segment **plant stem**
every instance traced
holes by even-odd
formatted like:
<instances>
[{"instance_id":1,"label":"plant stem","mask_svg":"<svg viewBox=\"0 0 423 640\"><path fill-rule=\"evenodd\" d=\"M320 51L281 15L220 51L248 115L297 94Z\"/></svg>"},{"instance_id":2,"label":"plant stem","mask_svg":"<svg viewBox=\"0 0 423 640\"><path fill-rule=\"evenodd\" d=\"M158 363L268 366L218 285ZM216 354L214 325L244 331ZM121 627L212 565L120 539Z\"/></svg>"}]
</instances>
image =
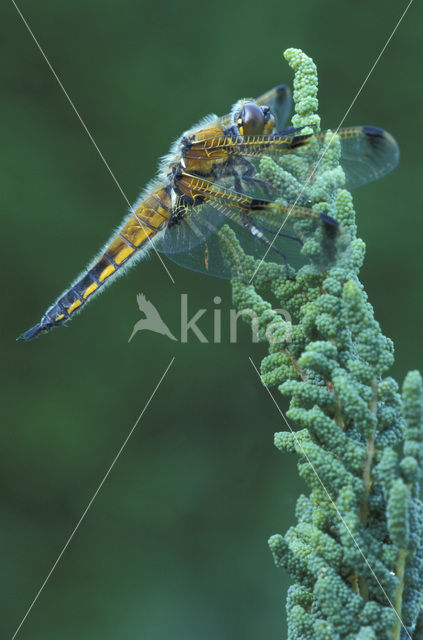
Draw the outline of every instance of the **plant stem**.
<instances>
[{"instance_id":1,"label":"plant stem","mask_svg":"<svg viewBox=\"0 0 423 640\"><path fill-rule=\"evenodd\" d=\"M396 590L394 604L395 611L397 612L398 616L396 624L392 631L392 640L400 640L400 636L402 625L400 620L402 608L402 600L404 585L404 577L406 561L409 551L400 547L398 554L396 568L396 572L399 582Z\"/></svg>"}]
</instances>

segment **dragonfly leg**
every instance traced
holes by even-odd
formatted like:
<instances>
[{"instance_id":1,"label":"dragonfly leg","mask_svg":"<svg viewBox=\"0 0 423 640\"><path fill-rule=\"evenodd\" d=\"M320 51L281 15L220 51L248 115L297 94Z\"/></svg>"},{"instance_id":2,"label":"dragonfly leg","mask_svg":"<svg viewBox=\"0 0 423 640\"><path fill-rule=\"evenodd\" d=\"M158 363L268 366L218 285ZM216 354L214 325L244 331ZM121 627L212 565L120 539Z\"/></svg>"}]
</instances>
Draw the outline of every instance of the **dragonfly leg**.
<instances>
[{"instance_id":1,"label":"dragonfly leg","mask_svg":"<svg viewBox=\"0 0 423 640\"><path fill-rule=\"evenodd\" d=\"M169 227L173 226L180 223L184 218L186 214L186 207L183 203L182 198L180 198L178 203L172 208L167 225Z\"/></svg>"},{"instance_id":2,"label":"dragonfly leg","mask_svg":"<svg viewBox=\"0 0 423 640\"><path fill-rule=\"evenodd\" d=\"M303 246L304 242L297 236L285 233L281 231L277 231L260 224L254 222L254 226L261 231L264 231L271 234L275 235L279 237L284 237L291 240L298 242L301 246Z\"/></svg>"},{"instance_id":3,"label":"dragonfly leg","mask_svg":"<svg viewBox=\"0 0 423 640\"><path fill-rule=\"evenodd\" d=\"M200 174L204 177L212 177L216 179L222 176L228 177L232 177L234 182L234 189L239 193L245 193L242 183L244 181L248 184L253 184L258 186L267 195L275 192L275 187L270 183L253 176L255 169L254 165L246 158L241 156L236 156L228 159L226 163L208 174Z\"/></svg>"},{"instance_id":4,"label":"dragonfly leg","mask_svg":"<svg viewBox=\"0 0 423 640\"><path fill-rule=\"evenodd\" d=\"M254 165L245 157L238 158L238 164L244 166L244 170L241 169L242 173L240 177L234 170L235 182L235 187L237 191L242 193L243 190L241 182L242 180L248 183L256 185L261 188L264 192L268 193L272 193L275 189L274 185L270 183L259 178L253 176L255 169Z\"/></svg>"},{"instance_id":5,"label":"dragonfly leg","mask_svg":"<svg viewBox=\"0 0 423 640\"><path fill-rule=\"evenodd\" d=\"M254 238L258 240L279 256L282 260L284 265L286 277L293 280L293 277L290 271L286 256L280 249L276 247L267 239L263 233L256 224L251 222L248 218L248 214L242 215L242 218L244 227Z\"/></svg>"},{"instance_id":6,"label":"dragonfly leg","mask_svg":"<svg viewBox=\"0 0 423 640\"><path fill-rule=\"evenodd\" d=\"M275 191L275 186L272 184L268 182L258 178L250 176L244 176L243 174L242 179L247 183L256 185L262 189L265 193L270 194L274 193Z\"/></svg>"}]
</instances>

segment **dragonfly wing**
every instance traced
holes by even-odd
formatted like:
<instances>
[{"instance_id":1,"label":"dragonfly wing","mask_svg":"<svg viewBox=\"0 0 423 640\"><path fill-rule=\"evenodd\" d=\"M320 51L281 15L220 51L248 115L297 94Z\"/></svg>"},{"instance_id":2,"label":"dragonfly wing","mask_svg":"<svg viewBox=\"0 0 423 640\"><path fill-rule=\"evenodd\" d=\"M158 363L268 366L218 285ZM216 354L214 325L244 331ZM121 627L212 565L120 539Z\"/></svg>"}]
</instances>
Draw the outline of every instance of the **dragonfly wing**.
<instances>
[{"instance_id":1,"label":"dragonfly wing","mask_svg":"<svg viewBox=\"0 0 423 640\"><path fill-rule=\"evenodd\" d=\"M397 166L399 159L399 148L394 138L387 132L380 128L367 126L359 126L340 129L336 135L329 131L312 134L276 134L269 136L243 136L204 140L193 146L187 153L187 158L198 158L205 148L210 149L210 153L225 152L229 161L215 165L215 182L249 195L255 195L260 189L268 192L268 198L273 199L282 197L288 202L301 193L301 204L306 202L309 194L309 189L326 169L334 169L339 163L344 171L346 188L353 189L383 177ZM339 148L339 158L330 158L329 149L332 145ZM269 159L275 161L279 167L278 171L273 171ZM341 182L336 186L344 186Z\"/></svg>"},{"instance_id":2,"label":"dragonfly wing","mask_svg":"<svg viewBox=\"0 0 423 640\"><path fill-rule=\"evenodd\" d=\"M277 131L282 131L284 128L291 110L292 104L292 98L290 88L286 85L279 85L265 93L256 99L257 104L269 106L276 119L276 125L275 127Z\"/></svg>"},{"instance_id":3,"label":"dragonfly wing","mask_svg":"<svg viewBox=\"0 0 423 640\"><path fill-rule=\"evenodd\" d=\"M186 207L182 217L179 221L167 227L156 247L178 265L196 271L226 279L231 279L232 271L223 259L218 238L218 232L227 220L225 214L209 202L192 207Z\"/></svg>"},{"instance_id":4,"label":"dragonfly wing","mask_svg":"<svg viewBox=\"0 0 423 640\"><path fill-rule=\"evenodd\" d=\"M394 169L398 164L400 155L397 143L391 134L380 128L371 126L359 126L340 130L338 134L341 141L341 154L340 163L344 170L346 178L346 188L353 189L383 177Z\"/></svg>"},{"instance_id":5,"label":"dragonfly wing","mask_svg":"<svg viewBox=\"0 0 423 640\"><path fill-rule=\"evenodd\" d=\"M328 147L339 140L341 148L340 163L346 172L347 188L352 189L382 177L394 169L399 161L399 148L393 136L381 128L370 126L356 126L339 130L336 136L330 130L316 134L302 134L295 130L287 130L270 135L226 136L221 135L195 141L185 153L186 159L200 159L206 156L217 159L225 156L238 163L243 159L258 158L268 156L277 160L288 155L304 159L309 163L310 172L326 155Z\"/></svg>"},{"instance_id":6,"label":"dragonfly wing","mask_svg":"<svg viewBox=\"0 0 423 640\"><path fill-rule=\"evenodd\" d=\"M206 138L202 137L191 141L184 151L184 158L188 160L202 160L206 159L219 161L224 158L242 158L261 157L265 155L278 158L282 155L295 153L303 146L307 147L313 139L316 143L314 134L301 134L298 129L290 129L269 135L250 135L218 134Z\"/></svg>"},{"instance_id":7,"label":"dragonfly wing","mask_svg":"<svg viewBox=\"0 0 423 640\"><path fill-rule=\"evenodd\" d=\"M309 263L320 269L326 269L344 261L349 258L350 240L347 232L338 222L328 215L303 206L267 201L262 201L251 198L250 209L246 208L245 199L242 208L236 205L218 205L225 208L226 220L231 223L240 246L244 253L259 261L272 264L271 278L279 276L294 277L300 268ZM280 267L275 272L275 265Z\"/></svg>"},{"instance_id":8,"label":"dragonfly wing","mask_svg":"<svg viewBox=\"0 0 423 640\"><path fill-rule=\"evenodd\" d=\"M194 245L189 251L182 253L172 251L175 241L175 236L177 232L170 229L166 234L168 237L163 250L167 257L180 266L195 271L225 279L232 279L232 270L223 258L219 241L218 230L215 233L203 238L202 242ZM172 249L166 252L166 246ZM182 227L186 223L181 223ZM177 245L180 240L176 240Z\"/></svg>"},{"instance_id":9,"label":"dragonfly wing","mask_svg":"<svg viewBox=\"0 0 423 640\"><path fill-rule=\"evenodd\" d=\"M260 274L263 280L278 277L293 277L304 264L312 262L320 268L330 266L348 246L348 239L344 230L331 218L306 207L295 206L248 197L203 179L197 182L198 188L207 199L203 204L188 208L185 215L180 221L166 229L160 249L179 265L198 271L223 278L237 278L250 280L256 269L257 261L264 261Z\"/></svg>"},{"instance_id":10,"label":"dragonfly wing","mask_svg":"<svg viewBox=\"0 0 423 640\"><path fill-rule=\"evenodd\" d=\"M216 233L225 222L225 216L215 208L209 205L199 205L192 207L184 207L180 204L181 210L181 219L177 222L173 224L169 224L156 245L159 250L177 261L174 257L180 254L187 254L193 251L197 246L205 243L210 236Z\"/></svg>"},{"instance_id":11,"label":"dragonfly wing","mask_svg":"<svg viewBox=\"0 0 423 640\"><path fill-rule=\"evenodd\" d=\"M173 262L185 268L224 279L240 278L248 280L253 274L253 267L247 272L239 262L239 248L249 256L252 265L255 259L265 259L266 247L255 239L243 226L242 217L236 210L229 207L222 207L222 203L208 203L196 207L182 220L173 226L167 228L161 243L160 248ZM278 254L278 263L274 272L274 277L283 275L285 267L281 264ZM215 226L214 233L209 232L213 223ZM205 231L201 238L199 233L200 229ZM208 223L205 229L204 219Z\"/></svg>"}]
</instances>

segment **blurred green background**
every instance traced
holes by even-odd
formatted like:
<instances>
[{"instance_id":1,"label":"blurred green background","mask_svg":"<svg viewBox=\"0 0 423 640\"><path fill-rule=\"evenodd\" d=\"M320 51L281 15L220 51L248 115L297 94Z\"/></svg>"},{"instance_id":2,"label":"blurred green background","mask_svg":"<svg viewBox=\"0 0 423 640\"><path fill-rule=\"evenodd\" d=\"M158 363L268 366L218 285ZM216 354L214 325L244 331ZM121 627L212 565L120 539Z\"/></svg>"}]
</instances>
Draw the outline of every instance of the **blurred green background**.
<instances>
[{"instance_id":1,"label":"blurred green background","mask_svg":"<svg viewBox=\"0 0 423 640\"><path fill-rule=\"evenodd\" d=\"M231 306L229 284L167 264L176 281L174 287L154 255L109 289L69 325L26 345L14 338L37 321L46 308L92 257L127 211L125 203L10 1L1 7L2 99L2 353L1 540L1 637L10 638L173 355L174 364L20 632L22 638L40 639L193 638L228 640L284 637L287 576L275 568L266 542L269 535L285 530L294 520L294 503L303 487L296 474L295 460L278 454L272 443L273 433L284 426L248 360L249 355L258 363L265 352L264 345L252 345L247 327L242 327L237 345L230 345L224 320L221 344L200 344L194 336L184 345L144 331L127 343L133 324L140 318L135 295L142 291L157 307L174 333L179 334L179 294L189 293L189 310L209 309L200 327L211 336L213 296L220 295L223 319ZM209 112L225 113L240 96L254 96L281 82L292 83L292 73L280 54L288 46L302 47L319 65L322 126L336 127L405 7L407 2L264 1L224 2L101 2L90 0L32 2L21 0L18 4L131 202L154 173L159 158L182 131ZM385 333L395 340L397 356L393 373L400 382L408 369L422 367L422 126L423 85L421 81L422 9L414 3L346 120L346 124L382 125L396 136L403 154L399 168L387 178L355 192L355 203L368 254L362 277Z\"/></svg>"}]
</instances>

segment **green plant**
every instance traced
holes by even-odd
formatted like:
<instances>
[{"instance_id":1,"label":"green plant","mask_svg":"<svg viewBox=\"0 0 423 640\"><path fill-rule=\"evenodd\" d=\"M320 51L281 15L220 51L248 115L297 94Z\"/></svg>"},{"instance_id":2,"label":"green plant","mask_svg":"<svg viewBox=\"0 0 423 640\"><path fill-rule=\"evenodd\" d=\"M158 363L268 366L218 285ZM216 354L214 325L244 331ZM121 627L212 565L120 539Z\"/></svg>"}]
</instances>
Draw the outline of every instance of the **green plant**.
<instances>
[{"instance_id":1,"label":"green plant","mask_svg":"<svg viewBox=\"0 0 423 640\"><path fill-rule=\"evenodd\" d=\"M329 640L423 638L423 617L421 610L423 586L423 506L418 494L423 460L423 392L421 375L415 370L406 376L401 397L395 380L385 376L394 359L392 341L383 335L358 276L365 254L364 242L358 238L352 196L343 186L345 180L339 162L340 147L336 137L318 167L308 194L314 208L326 210L348 231L350 242L344 261L324 271L305 266L292 281L285 278L274 279L269 287L277 305L265 299L270 293L258 280L255 285L233 280L233 300L239 310L253 309L258 317L259 338L266 341L271 326L272 341L261 365L261 380L269 388L277 385L281 394L291 399L286 422L288 429L275 434L275 446L283 452L299 455L298 470L311 492L298 498L296 512L298 523L283 535L274 535L268 540L277 567L284 567L294 579L287 598L288 637L292 640ZM314 62L298 49L287 49L285 57L295 72L293 126L320 125L317 110L317 74ZM262 160L261 171L267 181L298 188L302 171L289 156L277 162L269 158ZM237 246L230 230L222 230L222 240L235 248L230 258L250 271L254 266ZM287 332L287 323L273 310L274 306L285 308L292 317L292 327Z\"/></svg>"}]
</instances>

